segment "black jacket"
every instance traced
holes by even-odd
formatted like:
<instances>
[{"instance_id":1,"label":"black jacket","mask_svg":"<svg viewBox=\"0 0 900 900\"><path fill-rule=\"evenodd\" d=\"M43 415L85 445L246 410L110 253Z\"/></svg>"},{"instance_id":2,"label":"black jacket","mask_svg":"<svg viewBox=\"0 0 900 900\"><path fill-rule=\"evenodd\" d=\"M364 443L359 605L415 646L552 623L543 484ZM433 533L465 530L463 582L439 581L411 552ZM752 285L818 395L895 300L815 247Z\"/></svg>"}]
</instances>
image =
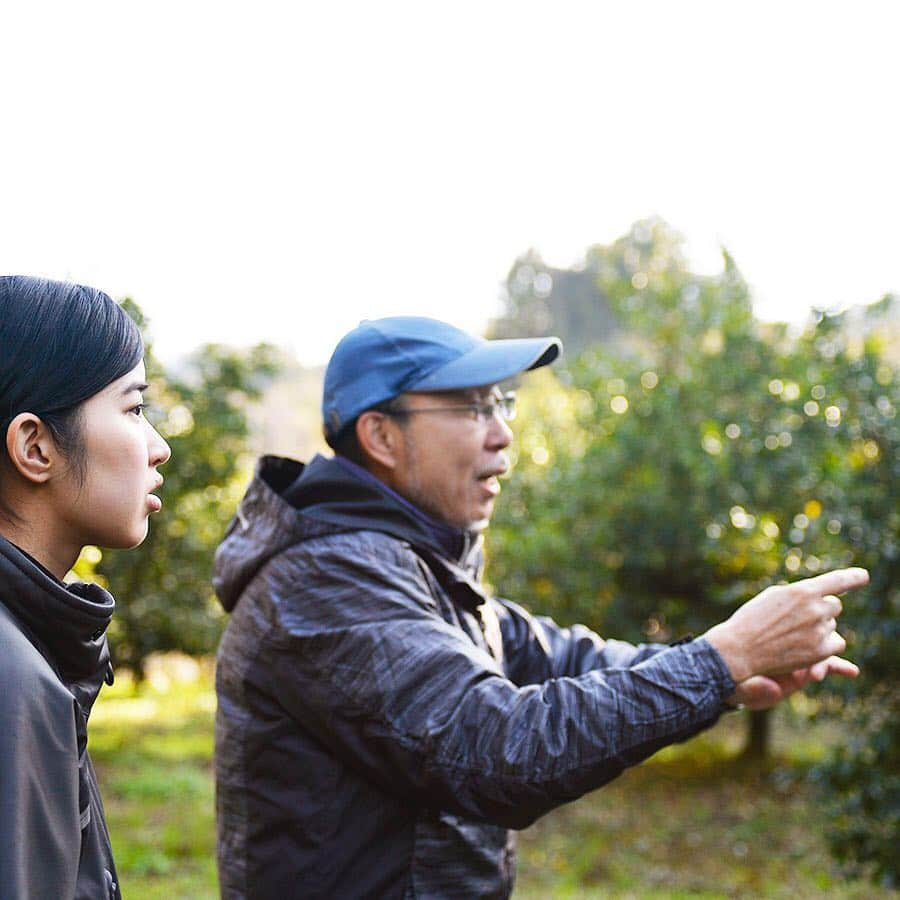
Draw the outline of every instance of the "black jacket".
<instances>
[{"instance_id":1,"label":"black jacket","mask_svg":"<svg viewBox=\"0 0 900 900\"><path fill-rule=\"evenodd\" d=\"M486 597L478 580L479 551L458 532L454 543L372 480L351 472L341 463L318 457L305 468L289 460L265 458L217 555L215 586L231 617L220 646L217 671L216 765L219 869L223 898L352 897L507 897L513 884L514 846L509 830L523 828L545 812L608 781L668 743L685 738L715 721L733 684L719 655L703 640L672 648L605 641L581 626L565 630L508 602Z\"/></svg>"},{"instance_id":2,"label":"black jacket","mask_svg":"<svg viewBox=\"0 0 900 900\"><path fill-rule=\"evenodd\" d=\"M82 584L64 585L5 540L0 538L0 789L0 896L5 900L111 900L120 896L104 814L87 746L87 717L105 679L112 678L105 632L114 608L113 598L97 585Z\"/></svg>"}]
</instances>

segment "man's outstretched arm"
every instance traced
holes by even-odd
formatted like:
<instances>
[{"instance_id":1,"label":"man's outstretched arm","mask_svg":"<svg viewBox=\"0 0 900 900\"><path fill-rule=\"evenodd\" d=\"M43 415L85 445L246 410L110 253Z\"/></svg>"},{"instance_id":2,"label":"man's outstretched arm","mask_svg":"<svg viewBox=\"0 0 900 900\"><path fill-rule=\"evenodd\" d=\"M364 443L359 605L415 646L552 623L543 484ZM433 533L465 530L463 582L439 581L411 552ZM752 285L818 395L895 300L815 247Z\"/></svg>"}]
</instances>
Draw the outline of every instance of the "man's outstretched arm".
<instances>
[{"instance_id":1,"label":"man's outstretched arm","mask_svg":"<svg viewBox=\"0 0 900 900\"><path fill-rule=\"evenodd\" d=\"M837 595L868 584L868 573L859 567L835 571L793 583L769 587L739 608L730 618L712 628L703 636L720 654L736 684L740 685L754 676L785 676L827 661L845 651L846 643L836 629L836 621L842 610L842 603ZM815 671L824 678L830 670L840 674L851 674L850 669L841 661Z\"/></svg>"},{"instance_id":2,"label":"man's outstretched arm","mask_svg":"<svg viewBox=\"0 0 900 900\"><path fill-rule=\"evenodd\" d=\"M738 687L727 702L753 709L767 709L809 684L831 675L855 677L859 670L854 664L837 656L847 646L836 630L836 620L842 609L838 594L868 583L868 575L862 568L839 570L787 585L772 586L742 606L731 618L711 629L704 635L722 657ZM613 640L605 640L582 626L562 628L548 618L533 616L512 602L499 600L495 602L504 638L504 648L511 677L520 684L537 683L551 677L575 676L594 669L629 668L665 649L665 645L649 644L636 646Z\"/></svg>"}]
</instances>

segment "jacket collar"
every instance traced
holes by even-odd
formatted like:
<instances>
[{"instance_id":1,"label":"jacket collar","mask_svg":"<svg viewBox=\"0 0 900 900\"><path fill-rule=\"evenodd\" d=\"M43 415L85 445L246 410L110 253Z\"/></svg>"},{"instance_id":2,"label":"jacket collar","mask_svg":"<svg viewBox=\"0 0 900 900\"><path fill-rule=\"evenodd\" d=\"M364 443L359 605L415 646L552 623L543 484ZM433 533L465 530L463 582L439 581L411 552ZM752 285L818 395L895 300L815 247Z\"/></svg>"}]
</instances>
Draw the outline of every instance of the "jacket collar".
<instances>
[{"instance_id":1,"label":"jacket collar","mask_svg":"<svg viewBox=\"0 0 900 900\"><path fill-rule=\"evenodd\" d=\"M82 583L64 584L6 539L0 537L0 600L19 622L24 633L57 671L63 681L74 684L81 683L79 702L89 707L104 678L110 679L109 652L105 633L116 605L113 597L99 585Z\"/></svg>"},{"instance_id":2,"label":"jacket collar","mask_svg":"<svg viewBox=\"0 0 900 900\"><path fill-rule=\"evenodd\" d=\"M481 540L479 535L445 525L434 520L363 469L338 457L327 458L317 455L307 466L301 466L294 481L281 493L282 499L298 510L307 522L319 522L341 530L371 529L391 534L421 549L429 549L462 567L479 569ZM264 458L259 475L265 480L268 463Z\"/></svg>"},{"instance_id":3,"label":"jacket collar","mask_svg":"<svg viewBox=\"0 0 900 900\"><path fill-rule=\"evenodd\" d=\"M239 601L242 591L267 560L291 545L324 535L365 530L379 531L411 544L443 582L451 583L471 607L484 601L479 584L482 562L481 535L450 528L446 536L431 526L435 523L377 479L360 477L350 466L340 464L336 459L317 456L306 465L298 461L266 455L259 460L255 477L242 500L215 557L213 586L225 610L230 612Z\"/></svg>"},{"instance_id":4,"label":"jacket collar","mask_svg":"<svg viewBox=\"0 0 900 900\"><path fill-rule=\"evenodd\" d=\"M469 543L473 538L469 533L438 521L429 516L418 507L399 494L367 470L348 459L336 455L332 462L342 467L353 476L367 483L379 491L405 511L413 522L417 523L429 535L436 545L442 548L448 558L460 561L469 548Z\"/></svg>"}]
</instances>

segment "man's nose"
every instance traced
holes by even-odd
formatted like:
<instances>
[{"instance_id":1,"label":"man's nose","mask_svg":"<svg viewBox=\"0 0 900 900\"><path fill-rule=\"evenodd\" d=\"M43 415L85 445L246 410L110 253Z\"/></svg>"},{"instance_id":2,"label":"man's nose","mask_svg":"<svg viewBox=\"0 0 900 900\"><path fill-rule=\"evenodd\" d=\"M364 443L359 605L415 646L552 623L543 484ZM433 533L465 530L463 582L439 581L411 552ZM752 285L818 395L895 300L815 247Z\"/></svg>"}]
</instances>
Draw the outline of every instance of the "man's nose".
<instances>
[{"instance_id":1,"label":"man's nose","mask_svg":"<svg viewBox=\"0 0 900 900\"><path fill-rule=\"evenodd\" d=\"M502 418L499 411L495 411L490 420L486 435L486 442L489 447L493 449L502 449L510 445L513 438L513 434L505 419Z\"/></svg>"}]
</instances>

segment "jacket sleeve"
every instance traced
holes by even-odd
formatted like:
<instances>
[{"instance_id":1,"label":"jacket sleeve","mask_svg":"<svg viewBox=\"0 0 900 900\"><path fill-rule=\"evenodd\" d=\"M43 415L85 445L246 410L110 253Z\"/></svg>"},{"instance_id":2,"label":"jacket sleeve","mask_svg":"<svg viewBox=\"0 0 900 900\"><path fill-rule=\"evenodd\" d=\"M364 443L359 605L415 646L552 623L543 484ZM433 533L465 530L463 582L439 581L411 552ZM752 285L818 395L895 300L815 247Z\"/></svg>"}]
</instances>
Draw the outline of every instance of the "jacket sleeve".
<instances>
[{"instance_id":1,"label":"jacket sleeve","mask_svg":"<svg viewBox=\"0 0 900 900\"><path fill-rule=\"evenodd\" d=\"M36 897L72 898L75 894L81 844L78 794L77 749L72 698L51 672L15 664L8 656L5 664L0 664L3 688L0 704L2 723L0 730L0 891L5 900L29 900ZM7 649L0 635L0 653Z\"/></svg>"},{"instance_id":2,"label":"jacket sleeve","mask_svg":"<svg viewBox=\"0 0 900 900\"><path fill-rule=\"evenodd\" d=\"M550 678L579 676L596 669L623 668L633 667L668 648L662 644L643 644L635 646L623 641L605 640L585 626L575 625L567 628L559 626L549 617L533 616L520 606L507 600L496 599L492 602L499 621L503 641L505 668L511 680L520 685L539 683Z\"/></svg>"},{"instance_id":3,"label":"jacket sleeve","mask_svg":"<svg viewBox=\"0 0 900 900\"><path fill-rule=\"evenodd\" d=\"M423 564L409 548L382 535L356 533L352 542L333 539L306 542L267 577L277 613L270 674L283 709L333 753L387 791L418 805L447 810L508 827L524 828L545 812L611 780L623 770L716 718L734 686L718 654L703 640L664 650L630 667L612 667L520 686L507 678L494 658L441 616Z\"/></svg>"}]
</instances>

